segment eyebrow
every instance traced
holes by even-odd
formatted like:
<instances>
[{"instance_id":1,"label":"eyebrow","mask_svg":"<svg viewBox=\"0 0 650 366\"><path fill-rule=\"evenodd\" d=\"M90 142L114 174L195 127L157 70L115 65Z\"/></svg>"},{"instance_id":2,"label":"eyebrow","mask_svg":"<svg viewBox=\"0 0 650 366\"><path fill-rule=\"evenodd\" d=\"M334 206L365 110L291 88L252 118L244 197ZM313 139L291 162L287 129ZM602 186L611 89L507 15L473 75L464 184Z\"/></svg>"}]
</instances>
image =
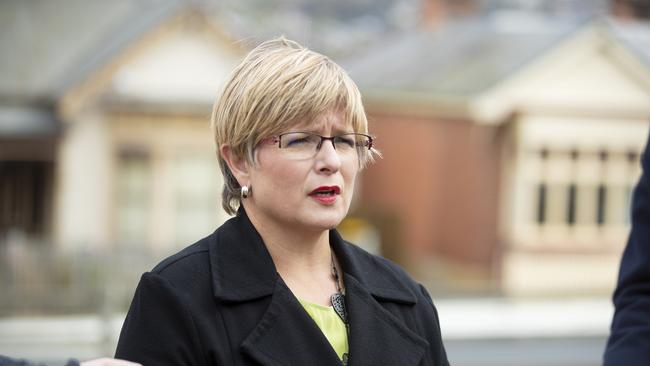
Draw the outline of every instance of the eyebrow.
<instances>
[{"instance_id":1,"label":"eyebrow","mask_svg":"<svg viewBox=\"0 0 650 366\"><path fill-rule=\"evenodd\" d=\"M315 123L316 119L306 123L300 124L294 126L285 132L307 132L315 134L321 134L318 130L325 122ZM334 134L332 136L351 133L356 133L351 123L344 123L342 128L340 124L336 123L333 127Z\"/></svg>"},{"instance_id":2,"label":"eyebrow","mask_svg":"<svg viewBox=\"0 0 650 366\"><path fill-rule=\"evenodd\" d=\"M291 130L286 132L286 133L293 132L297 132L308 133L321 136L325 135L321 135L320 131L305 129L301 129L303 130ZM357 132L353 131L349 131L337 129L335 129L333 134L329 137L355 133Z\"/></svg>"},{"instance_id":3,"label":"eyebrow","mask_svg":"<svg viewBox=\"0 0 650 366\"><path fill-rule=\"evenodd\" d=\"M308 126L294 126L295 130L292 131L299 132L303 132L320 133L320 125L311 124ZM333 132L336 134L355 133L353 126L349 125L342 127L339 125L333 125Z\"/></svg>"}]
</instances>

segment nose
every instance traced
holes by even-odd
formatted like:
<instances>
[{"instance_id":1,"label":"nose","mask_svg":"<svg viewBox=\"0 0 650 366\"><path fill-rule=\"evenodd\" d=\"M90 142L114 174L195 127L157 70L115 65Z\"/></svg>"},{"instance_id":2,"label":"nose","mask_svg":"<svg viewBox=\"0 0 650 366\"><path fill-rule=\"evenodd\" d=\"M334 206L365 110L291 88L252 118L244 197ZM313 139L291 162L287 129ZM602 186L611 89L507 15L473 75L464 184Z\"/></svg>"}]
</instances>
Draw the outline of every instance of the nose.
<instances>
[{"instance_id":1,"label":"nose","mask_svg":"<svg viewBox=\"0 0 650 366\"><path fill-rule=\"evenodd\" d=\"M332 140L327 141L323 141L316 155L315 160L315 167L317 171L330 174L335 173L340 169L341 165L341 158L335 148Z\"/></svg>"}]
</instances>

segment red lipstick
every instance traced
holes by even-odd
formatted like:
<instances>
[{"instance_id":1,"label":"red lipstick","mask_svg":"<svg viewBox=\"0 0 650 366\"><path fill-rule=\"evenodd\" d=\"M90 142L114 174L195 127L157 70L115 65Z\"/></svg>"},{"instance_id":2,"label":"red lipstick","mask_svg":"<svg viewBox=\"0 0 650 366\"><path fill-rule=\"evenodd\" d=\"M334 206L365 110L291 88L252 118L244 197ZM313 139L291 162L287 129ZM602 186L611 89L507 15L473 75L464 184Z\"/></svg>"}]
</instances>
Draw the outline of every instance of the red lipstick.
<instances>
[{"instance_id":1,"label":"red lipstick","mask_svg":"<svg viewBox=\"0 0 650 366\"><path fill-rule=\"evenodd\" d=\"M335 203L337 197L340 193L340 186L320 186L309 193L309 196L313 198L316 201L324 205L330 205Z\"/></svg>"}]
</instances>

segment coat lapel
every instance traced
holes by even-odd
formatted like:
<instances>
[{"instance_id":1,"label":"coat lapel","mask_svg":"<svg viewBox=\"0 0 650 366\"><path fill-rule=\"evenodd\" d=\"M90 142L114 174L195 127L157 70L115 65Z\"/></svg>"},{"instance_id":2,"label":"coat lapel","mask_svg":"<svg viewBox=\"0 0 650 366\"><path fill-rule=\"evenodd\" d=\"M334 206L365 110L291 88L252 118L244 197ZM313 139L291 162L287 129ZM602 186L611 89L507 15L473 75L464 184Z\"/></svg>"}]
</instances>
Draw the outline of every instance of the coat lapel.
<instances>
[{"instance_id":1,"label":"coat lapel","mask_svg":"<svg viewBox=\"0 0 650 366\"><path fill-rule=\"evenodd\" d=\"M215 242L209 247L215 300L220 302L231 303L245 302L271 295L270 304L260 320L241 344L242 351L257 362L264 365L341 365L340 360L323 334L278 275L272 260L260 236L241 209L237 216L226 223L215 233ZM376 365L393 366L418 365L429 345L425 340L413 332L399 319L386 310L377 300L412 306L417 302L416 298L385 264L378 263L378 259L344 241L335 230L330 230L330 243L342 266L344 282L346 287L346 303L350 327L348 339L350 352L350 366Z\"/></svg>"},{"instance_id":2,"label":"coat lapel","mask_svg":"<svg viewBox=\"0 0 650 366\"><path fill-rule=\"evenodd\" d=\"M276 285L270 305L257 326L242 343L242 351L263 365L341 365L340 360L321 331L305 311L291 292L280 279Z\"/></svg>"},{"instance_id":3,"label":"coat lapel","mask_svg":"<svg viewBox=\"0 0 650 366\"><path fill-rule=\"evenodd\" d=\"M428 342L406 327L400 320L383 308L379 302L352 276L348 275L345 277L346 291L346 303L350 326L349 344L350 350L350 366L378 365L389 366L393 365L406 366L419 364L428 346Z\"/></svg>"},{"instance_id":4,"label":"coat lapel","mask_svg":"<svg viewBox=\"0 0 650 366\"><path fill-rule=\"evenodd\" d=\"M389 366L393 365L398 366L419 365L429 346L428 342L410 329L402 321L385 309L381 302L413 306L417 303L417 299L411 291L396 275L388 263L381 263L384 259L377 258L344 241L335 229L330 234L330 243L344 270L344 281L346 288L346 303L350 326L349 341L351 366L380 365Z\"/></svg>"},{"instance_id":5,"label":"coat lapel","mask_svg":"<svg viewBox=\"0 0 650 366\"><path fill-rule=\"evenodd\" d=\"M237 216L224 224L217 232L214 244L210 246L210 256L214 296L217 301L233 304L246 302L271 295L271 301L261 319L241 344L242 351L262 365L333 365L340 364L338 357L316 324L309 316L277 273L275 266L261 238L247 216L244 210L240 209Z\"/></svg>"}]
</instances>

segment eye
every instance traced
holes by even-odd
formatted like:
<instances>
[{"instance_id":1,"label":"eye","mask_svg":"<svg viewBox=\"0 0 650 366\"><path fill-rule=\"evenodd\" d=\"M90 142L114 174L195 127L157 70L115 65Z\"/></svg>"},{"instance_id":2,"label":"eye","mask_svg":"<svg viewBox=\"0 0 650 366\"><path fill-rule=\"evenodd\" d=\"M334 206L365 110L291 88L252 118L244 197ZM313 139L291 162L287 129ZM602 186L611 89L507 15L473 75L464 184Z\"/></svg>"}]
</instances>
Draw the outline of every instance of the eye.
<instances>
[{"instance_id":1,"label":"eye","mask_svg":"<svg viewBox=\"0 0 650 366\"><path fill-rule=\"evenodd\" d=\"M303 137L299 138L295 138L287 141L286 144L288 146L292 146L301 144L308 143L308 138L306 137Z\"/></svg>"},{"instance_id":2,"label":"eye","mask_svg":"<svg viewBox=\"0 0 650 366\"><path fill-rule=\"evenodd\" d=\"M281 146L286 148L293 147L299 147L316 143L317 144L318 142L316 137L312 135L304 133L289 133L282 136Z\"/></svg>"},{"instance_id":3,"label":"eye","mask_svg":"<svg viewBox=\"0 0 650 366\"><path fill-rule=\"evenodd\" d=\"M338 136L334 138L334 141L337 146L340 146L346 148L351 148L356 146L356 142L355 141L354 136L348 135L341 135L343 136Z\"/></svg>"}]
</instances>

